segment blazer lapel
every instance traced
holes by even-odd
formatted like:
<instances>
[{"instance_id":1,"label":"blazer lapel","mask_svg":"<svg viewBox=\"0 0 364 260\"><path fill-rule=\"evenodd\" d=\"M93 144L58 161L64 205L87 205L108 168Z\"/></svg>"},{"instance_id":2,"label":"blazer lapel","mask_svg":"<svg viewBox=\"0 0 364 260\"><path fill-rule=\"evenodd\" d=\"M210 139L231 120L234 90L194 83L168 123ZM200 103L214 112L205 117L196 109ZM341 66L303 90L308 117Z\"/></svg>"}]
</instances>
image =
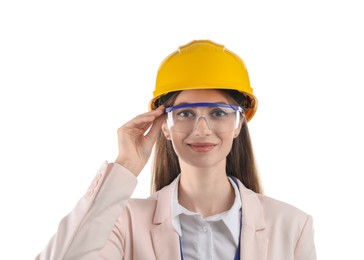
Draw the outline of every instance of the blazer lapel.
<instances>
[{"instance_id":1,"label":"blazer lapel","mask_svg":"<svg viewBox=\"0 0 364 260\"><path fill-rule=\"evenodd\" d=\"M265 231L265 225L264 214L262 206L258 198L257 194L252 191L248 189L239 181L239 188L241 196L242 204L242 224L240 259L243 260L266 260L267 258L268 243L269 241Z\"/></svg>"},{"instance_id":2,"label":"blazer lapel","mask_svg":"<svg viewBox=\"0 0 364 260\"><path fill-rule=\"evenodd\" d=\"M151 235L154 249L157 260L181 260L180 245L179 235L178 234L173 227L171 219L172 213L172 196L175 185L179 178L176 178L172 183L161 190L155 194L157 199L157 203L153 221L153 224L156 225L151 231Z\"/></svg>"},{"instance_id":3,"label":"blazer lapel","mask_svg":"<svg viewBox=\"0 0 364 260\"><path fill-rule=\"evenodd\" d=\"M179 237L172 227L165 222L159 225L155 228L151 230L151 234L155 253L157 260L181 260L180 252Z\"/></svg>"},{"instance_id":4,"label":"blazer lapel","mask_svg":"<svg viewBox=\"0 0 364 260\"><path fill-rule=\"evenodd\" d=\"M265 231L265 224L263 208L256 193L248 189L239 181L238 181L242 204L242 226L241 241L240 260L267 260L268 241L269 241ZM156 226L151 231L151 235L153 243L156 259L161 260L181 260L179 236L172 226L171 218L172 212L172 195L175 183L179 179L177 178L172 183L153 195L158 199L153 221Z\"/></svg>"},{"instance_id":5,"label":"blazer lapel","mask_svg":"<svg viewBox=\"0 0 364 260\"><path fill-rule=\"evenodd\" d=\"M241 244L240 259L243 260L252 260L250 259L259 260L267 260L268 240L263 233L255 230L243 225L242 235L241 240Z\"/></svg>"}]
</instances>

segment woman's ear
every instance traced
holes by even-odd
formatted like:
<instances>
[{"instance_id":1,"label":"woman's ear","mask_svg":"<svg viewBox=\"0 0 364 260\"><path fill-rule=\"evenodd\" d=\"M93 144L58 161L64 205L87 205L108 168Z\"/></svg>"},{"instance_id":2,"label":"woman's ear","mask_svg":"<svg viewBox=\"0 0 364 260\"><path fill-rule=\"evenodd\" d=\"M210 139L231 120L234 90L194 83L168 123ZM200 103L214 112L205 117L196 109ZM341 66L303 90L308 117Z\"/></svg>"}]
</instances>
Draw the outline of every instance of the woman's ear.
<instances>
[{"instance_id":1,"label":"woman's ear","mask_svg":"<svg viewBox=\"0 0 364 260\"><path fill-rule=\"evenodd\" d=\"M239 124L237 128L234 132L234 138L238 137L238 136L240 133L244 120L246 120L245 117L245 116L243 113L241 120L240 119Z\"/></svg>"},{"instance_id":2,"label":"woman's ear","mask_svg":"<svg viewBox=\"0 0 364 260\"><path fill-rule=\"evenodd\" d=\"M239 133L240 133L241 127L239 127L239 128L235 130L234 134L234 138L238 137Z\"/></svg>"},{"instance_id":3,"label":"woman's ear","mask_svg":"<svg viewBox=\"0 0 364 260\"><path fill-rule=\"evenodd\" d=\"M162 129L161 127L163 133L167 140L171 140L170 133L169 129L168 128L166 120L162 125Z\"/></svg>"}]
</instances>

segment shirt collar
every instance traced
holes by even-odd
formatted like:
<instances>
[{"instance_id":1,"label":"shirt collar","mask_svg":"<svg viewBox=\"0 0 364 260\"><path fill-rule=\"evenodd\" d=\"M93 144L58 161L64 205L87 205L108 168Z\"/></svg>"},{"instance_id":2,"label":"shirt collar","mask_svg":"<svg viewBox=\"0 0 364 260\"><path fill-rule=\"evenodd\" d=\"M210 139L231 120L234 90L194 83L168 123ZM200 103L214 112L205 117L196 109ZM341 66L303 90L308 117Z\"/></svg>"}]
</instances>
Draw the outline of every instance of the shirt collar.
<instances>
[{"instance_id":1,"label":"shirt collar","mask_svg":"<svg viewBox=\"0 0 364 260\"><path fill-rule=\"evenodd\" d=\"M235 196L234 202L232 206L228 211L224 212L205 218L206 221L217 221L222 220L230 232L233 238L236 245L238 245L240 236L241 224L241 209L242 207L240 193L236 183L229 176L229 180L234 189ZM183 214L188 215L201 215L198 213L192 212L188 210L179 204L178 197L178 186L180 178L180 175L177 176L177 181L174 182L172 201L172 225L177 233L182 237L182 234L179 215Z\"/></svg>"}]
</instances>

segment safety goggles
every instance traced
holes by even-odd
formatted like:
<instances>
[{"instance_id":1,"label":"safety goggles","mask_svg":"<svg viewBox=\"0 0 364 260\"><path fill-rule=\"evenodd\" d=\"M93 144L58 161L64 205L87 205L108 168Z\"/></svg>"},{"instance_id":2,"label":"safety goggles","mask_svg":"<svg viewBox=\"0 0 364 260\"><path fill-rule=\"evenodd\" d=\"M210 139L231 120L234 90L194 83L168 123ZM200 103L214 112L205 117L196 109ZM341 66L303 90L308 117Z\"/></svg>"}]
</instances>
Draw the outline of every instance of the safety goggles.
<instances>
[{"instance_id":1,"label":"safety goggles","mask_svg":"<svg viewBox=\"0 0 364 260\"><path fill-rule=\"evenodd\" d=\"M232 131L238 128L241 117L243 113L243 109L237 105L217 103L192 103L188 104L183 104L166 108L168 128L172 131L186 133L190 133L194 131L196 127L202 119L204 119L209 129L217 133Z\"/></svg>"}]
</instances>

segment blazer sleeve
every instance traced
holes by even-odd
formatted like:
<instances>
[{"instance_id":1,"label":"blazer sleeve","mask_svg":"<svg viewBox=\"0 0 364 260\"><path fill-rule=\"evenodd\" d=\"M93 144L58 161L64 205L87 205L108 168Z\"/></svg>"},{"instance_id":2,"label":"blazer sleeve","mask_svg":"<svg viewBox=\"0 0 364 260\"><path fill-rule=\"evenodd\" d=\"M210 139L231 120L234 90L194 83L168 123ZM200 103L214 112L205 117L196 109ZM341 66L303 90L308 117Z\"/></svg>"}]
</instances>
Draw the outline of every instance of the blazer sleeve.
<instances>
[{"instance_id":1,"label":"blazer sleeve","mask_svg":"<svg viewBox=\"0 0 364 260\"><path fill-rule=\"evenodd\" d=\"M137 183L136 177L125 168L118 164L108 163L106 160L100 169L87 192L78 202L73 210L65 217L60 222L57 232L51 239L45 249L34 259L39 260L90 260L103 259L118 260L123 259L123 250L120 244L110 241L112 231L114 227L115 223L125 207L135 188Z\"/></svg>"},{"instance_id":2,"label":"blazer sleeve","mask_svg":"<svg viewBox=\"0 0 364 260\"><path fill-rule=\"evenodd\" d=\"M295 248L294 259L297 260L316 260L316 253L314 241L314 236L313 221L312 217L308 215L305 223L303 227L297 243Z\"/></svg>"}]
</instances>

